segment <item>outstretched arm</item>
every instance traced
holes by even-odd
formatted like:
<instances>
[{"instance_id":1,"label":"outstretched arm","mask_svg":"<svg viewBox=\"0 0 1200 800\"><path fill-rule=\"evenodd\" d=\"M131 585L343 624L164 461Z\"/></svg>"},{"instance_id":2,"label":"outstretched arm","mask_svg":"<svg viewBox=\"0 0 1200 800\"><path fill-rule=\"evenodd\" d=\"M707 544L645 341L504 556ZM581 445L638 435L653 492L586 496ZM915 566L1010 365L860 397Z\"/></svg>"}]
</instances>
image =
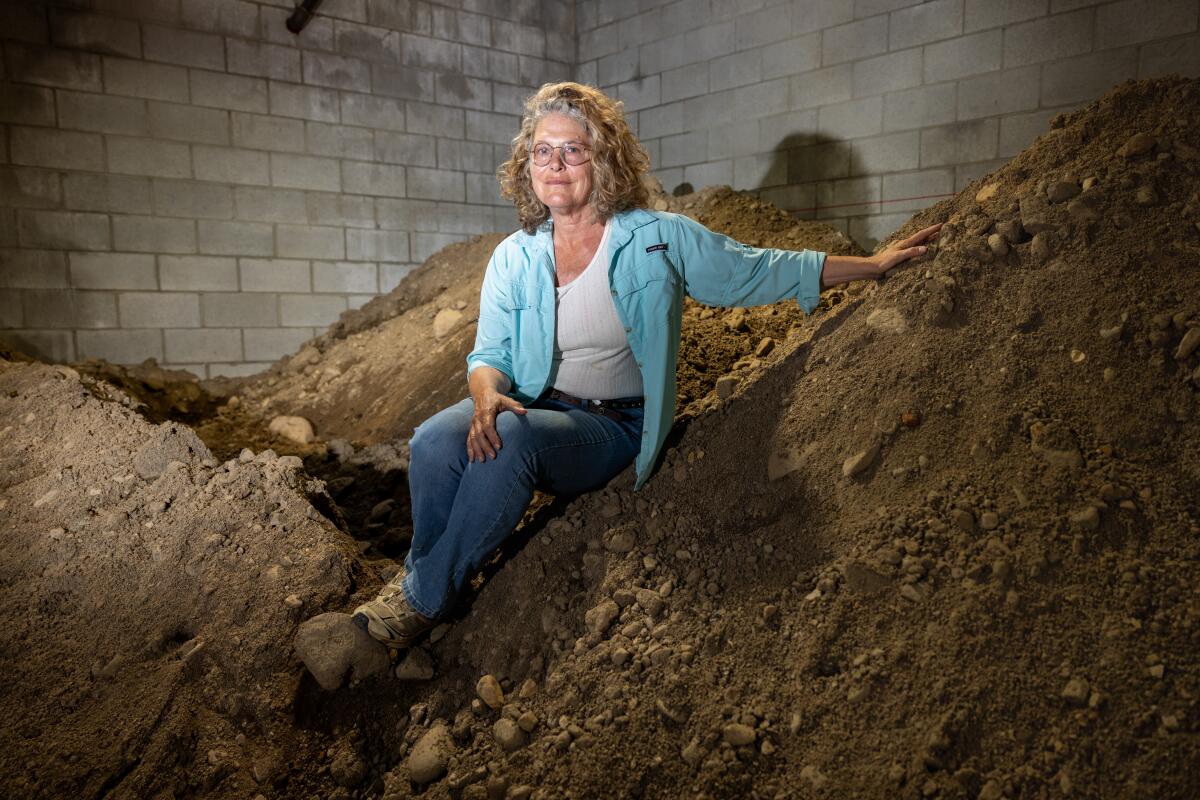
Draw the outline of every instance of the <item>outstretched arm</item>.
<instances>
[{"instance_id":1,"label":"outstretched arm","mask_svg":"<svg viewBox=\"0 0 1200 800\"><path fill-rule=\"evenodd\" d=\"M937 236L942 226L940 223L921 230L912 236L895 243L879 253L869 257L839 256L827 255L821 275L821 288L825 289L835 285L855 280L876 279L902 262L927 252L926 242L931 240Z\"/></svg>"}]
</instances>

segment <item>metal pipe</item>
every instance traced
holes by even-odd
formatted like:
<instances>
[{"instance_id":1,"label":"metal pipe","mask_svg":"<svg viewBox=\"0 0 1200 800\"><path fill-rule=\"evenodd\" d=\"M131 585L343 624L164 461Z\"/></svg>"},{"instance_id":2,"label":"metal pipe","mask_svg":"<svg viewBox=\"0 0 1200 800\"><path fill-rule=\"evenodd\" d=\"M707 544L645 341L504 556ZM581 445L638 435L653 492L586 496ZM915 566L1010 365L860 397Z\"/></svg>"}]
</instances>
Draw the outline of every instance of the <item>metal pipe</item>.
<instances>
[{"instance_id":1,"label":"metal pipe","mask_svg":"<svg viewBox=\"0 0 1200 800\"><path fill-rule=\"evenodd\" d=\"M315 14L315 10L322 0L300 0L286 22L287 29L294 34L299 34L307 25Z\"/></svg>"}]
</instances>

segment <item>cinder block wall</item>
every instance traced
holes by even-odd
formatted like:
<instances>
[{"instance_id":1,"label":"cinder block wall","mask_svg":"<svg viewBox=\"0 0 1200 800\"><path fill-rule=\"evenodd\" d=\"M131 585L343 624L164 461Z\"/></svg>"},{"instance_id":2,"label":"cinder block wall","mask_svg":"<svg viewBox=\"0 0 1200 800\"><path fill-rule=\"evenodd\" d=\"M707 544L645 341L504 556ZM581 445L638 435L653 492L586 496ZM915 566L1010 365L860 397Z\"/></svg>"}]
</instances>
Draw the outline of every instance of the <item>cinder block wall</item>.
<instances>
[{"instance_id":1,"label":"cinder block wall","mask_svg":"<svg viewBox=\"0 0 1200 800\"><path fill-rule=\"evenodd\" d=\"M392 288L408 270L438 248L478 232L514 229L515 215L498 197L494 173L516 128L522 101L536 85L569 77L575 53L573 0L446 0L324 0L319 15L298 38L283 26L294 0L0 0L0 337L49 360L100 358L131 364L149 357L208 376L256 372L329 324L344 310Z\"/></svg>"},{"instance_id":2,"label":"cinder block wall","mask_svg":"<svg viewBox=\"0 0 1200 800\"><path fill-rule=\"evenodd\" d=\"M1094 99L1122 80L1177 72L1200 77L1199 0L667 0L577 0L578 80L600 85L626 102L664 186L724 184L754 191L803 217L827 220L869 249L917 211L958 190L1021 151L1043 132L1053 115Z\"/></svg>"}]
</instances>

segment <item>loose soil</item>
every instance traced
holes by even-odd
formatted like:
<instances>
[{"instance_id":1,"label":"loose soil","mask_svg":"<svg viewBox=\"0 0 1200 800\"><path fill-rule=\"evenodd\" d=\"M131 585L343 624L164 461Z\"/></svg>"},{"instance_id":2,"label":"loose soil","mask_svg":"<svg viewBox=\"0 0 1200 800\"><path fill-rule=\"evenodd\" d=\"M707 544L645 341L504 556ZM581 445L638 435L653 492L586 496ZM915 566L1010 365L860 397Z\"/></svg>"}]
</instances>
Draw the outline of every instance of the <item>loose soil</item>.
<instances>
[{"instance_id":1,"label":"loose soil","mask_svg":"<svg viewBox=\"0 0 1200 800\"><path fill-rule=\"evenodd\" d=\"M472 293L427 271L427 299L372 310L259 378L225 388L221 412L196 428L223 459L239 439L255 449L220 465L185 425L144 421L122 391L60 367L4 361L0 377L4 598L2 784L7 796L420 797L490 798L697 797L1191 798L1200 794L1200 508L1200 303L1195 288L1200 272L1200 83L1170 79L1125 83L1094 104L1055 119L1046 135L1007 165L911 220L892 239L944 220L940 244L884 281L835 290L807 320L772 306L752 312L689 310L689 324L713 321L713 335L746 337L692 357L678 436L647 488L634 494L630 470L599 492L542 506L485 572L476 594L419 649L436 667L429 681L378 676L326 693L304 672L289 646L298 623L323 611L345 611L373 593L404 545L382 543L403 518L401 503L375 510L375 530L344 520L334 481L348 462L382 475L403 476L406 410L379 400L385 378L364 363L383 356L386 330L419 311L426 349L443 351L445 373L418 373L445 403L459 399ZM313 418L321 440L299 449L312 480L290 459L265 450L264 421L281 412ZM765 230L740 229L741 241L780 244L786 216L722 189L694 195L745 204L729 218L683 207L714 228L758 214ZM460 269L477 283L488 246L480 240L461 246L476 262ZM350 342L381 347L354 361Z\"/></svg>"}]
</instances>

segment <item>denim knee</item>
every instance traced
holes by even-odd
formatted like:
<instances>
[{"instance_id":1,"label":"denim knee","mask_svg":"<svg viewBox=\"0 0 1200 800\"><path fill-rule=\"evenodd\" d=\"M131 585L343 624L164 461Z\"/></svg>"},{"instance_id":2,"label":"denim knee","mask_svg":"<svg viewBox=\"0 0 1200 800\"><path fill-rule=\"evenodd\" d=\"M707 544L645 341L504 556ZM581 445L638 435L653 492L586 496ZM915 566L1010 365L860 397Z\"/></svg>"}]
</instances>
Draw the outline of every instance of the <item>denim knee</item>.
<instances>
[{"instance_id":1,"label":"denim knee","mask_svg":"<svg viewBox=\"0 0 1200 800\"><path fill-rule=\"evenodd\" d=\"M448 462L466 450L466 439L470 422L468 417L465 427L455 416L438 414L428 419L416 428L409 444L412 462L433 463Z\"/></svg>"}]
</instances>

